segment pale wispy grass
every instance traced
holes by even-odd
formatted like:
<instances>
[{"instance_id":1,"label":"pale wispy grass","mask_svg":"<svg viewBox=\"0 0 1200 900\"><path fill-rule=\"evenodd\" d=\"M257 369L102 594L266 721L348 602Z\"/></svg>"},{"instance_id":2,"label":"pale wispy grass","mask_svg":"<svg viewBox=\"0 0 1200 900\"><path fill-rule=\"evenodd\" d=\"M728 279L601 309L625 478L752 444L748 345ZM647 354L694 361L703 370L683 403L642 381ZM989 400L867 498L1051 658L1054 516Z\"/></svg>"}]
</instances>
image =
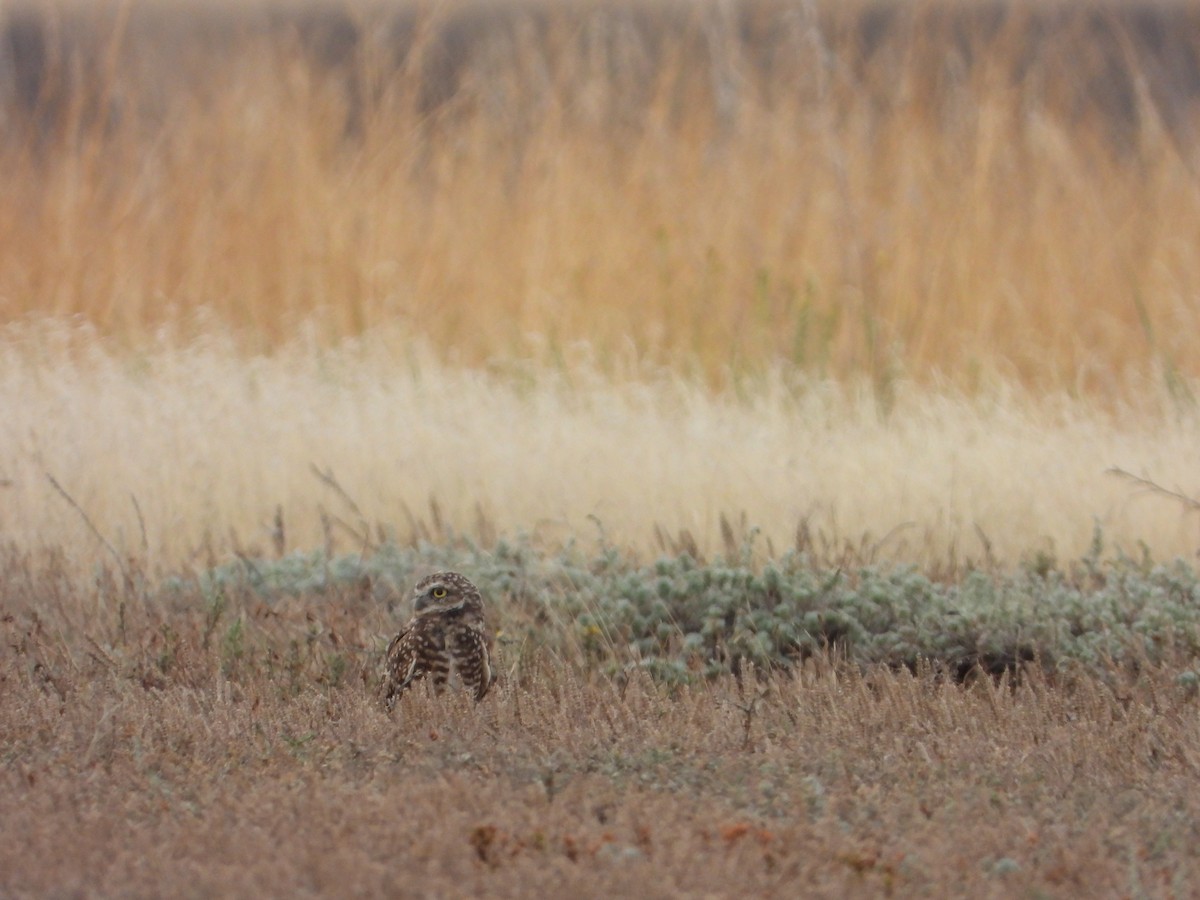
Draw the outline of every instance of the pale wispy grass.
<instances>
[{"instance_id":1,"label":"pale wispy grass","mask_svg":"<svg viewBox=\"0 0 1200 900\"><path fill-rule=\"evenodd\" d=\"M800 522L813 534L864 545L876 558L932 565L968 559L1010 562L1048 551L1065 560L1085 552L1098 524L1110 547L1136 552L1143 541L1156 558L1193 554L1200 544L1200 523L1171 500L1143 494L1105 471L1114 465L1199 495L1200 418L1163 402L1125 411L996 391L970 399L901 384L891 413L882 415L873 391L765 377L736 394L717 394L662 373L619 380L590 374L586 361L561 370L492 371L445 367L398 335L364 340L331 351L300 341L270 357L250 357L215 338L177 346L168 341L136 355L108 350L101 340L52 328L8 329L0 359L0 479L0 533L20 549L63 547L82 564L111 554L47 478L53 476L114 550L171 570L236 550L271 552L276 509L282 508L288 549L325 545L322 509L360 531L362 521L405 542L436 523L477 539L529 533L549 544L600 537L647 555L686 529L703 553L723 553L722 515L741 537L750 526L760 528L759 550L781 552L794 544ZM358 510L314 474L313 465L334 477ZM338 549L355 549L350 530L332 527Z\"/></svg>"}]
</instances>

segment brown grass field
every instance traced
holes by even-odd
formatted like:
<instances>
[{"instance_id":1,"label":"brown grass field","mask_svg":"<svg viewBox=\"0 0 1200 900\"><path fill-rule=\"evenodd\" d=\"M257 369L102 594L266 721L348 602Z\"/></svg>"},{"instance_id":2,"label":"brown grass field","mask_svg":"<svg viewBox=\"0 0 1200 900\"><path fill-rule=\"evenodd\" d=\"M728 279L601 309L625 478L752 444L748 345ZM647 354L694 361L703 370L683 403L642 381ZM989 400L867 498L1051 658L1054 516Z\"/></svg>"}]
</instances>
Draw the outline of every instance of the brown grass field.
<instances>
[{"instance_id":1,"label":"brown grass field","mask_svg":"<svg viewBox=\"0 0 1200 900\"><path fill-rule=\"evenodd\" d=\"M501 685L478 707L464 698L406 694L390 717L371 700L372 631L383 624L382 611L364 595L298 599L281 608L230 605L227 615L245 616L244 650L208 620L199 595L121 613L95 606L114 586L81 587L60 571L37 571L12 558L5 561L4 618L0 870L7 895L227 896L270 895L575 896L1191 896L1200 873L1198 699L1162 669L977 682L962 687L922 674L854 670L815 660L789 676L717 682L672 692L635 673L617 681L584 675L574 660L509 652Z\"/></svg>"},{"instance_id":2,"label":"brown grass field","mask_svg":"<svg viewBox=\"0 0 1200 900\"><path fill-rule=\"evenodd\" d=\"M1200 13L1175 2L679 2L59 2L0 6L0 895L47 896L1194 896L1200 881L1200 718L1191 657L953 681L818 657L791 671L671 689L636 672L608 677L579 653L501 641L503 682L481 706L415 692L389 717L372 700L379 650L403 613L354 590L216 601L196 585L213 564L324 549L331 555L527 535L535 552L602 541L635 560L689 548L708 560L750 538L759 563L803 544L828 565L910 565L943 581L1081 556L1100 533L1105 553L1196 561L1200 291ZM487 598L505 623L520 611L516 592Z\"/></svg>"}]
</instances>

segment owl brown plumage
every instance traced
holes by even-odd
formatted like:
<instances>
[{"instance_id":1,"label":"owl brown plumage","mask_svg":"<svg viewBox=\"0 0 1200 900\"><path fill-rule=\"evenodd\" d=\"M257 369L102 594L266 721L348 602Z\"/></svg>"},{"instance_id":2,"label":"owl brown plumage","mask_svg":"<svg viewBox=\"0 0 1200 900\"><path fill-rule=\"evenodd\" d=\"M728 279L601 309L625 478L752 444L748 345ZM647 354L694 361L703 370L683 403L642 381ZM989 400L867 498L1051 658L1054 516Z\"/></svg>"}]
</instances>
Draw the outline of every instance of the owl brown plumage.
<instances>
[{"instance_id":1,"label":"owl brown plumage","mask_svg":"<svg viewBox=\"0 0 1200 900\"><path fill-rule=\"evenodd\" d=\"M386 652L383 699L387 708L391 709L399 695L414 682L427 676L431 677L435 688L439 693L453 677L470 691L477 701L482 700L495 680L491 662L491 641L484 620L482 598L477 588L464 576L451 572L439 572L422 579L413 590L414 615L408 623L391 641Z\"/></svg>"}]
</instances>

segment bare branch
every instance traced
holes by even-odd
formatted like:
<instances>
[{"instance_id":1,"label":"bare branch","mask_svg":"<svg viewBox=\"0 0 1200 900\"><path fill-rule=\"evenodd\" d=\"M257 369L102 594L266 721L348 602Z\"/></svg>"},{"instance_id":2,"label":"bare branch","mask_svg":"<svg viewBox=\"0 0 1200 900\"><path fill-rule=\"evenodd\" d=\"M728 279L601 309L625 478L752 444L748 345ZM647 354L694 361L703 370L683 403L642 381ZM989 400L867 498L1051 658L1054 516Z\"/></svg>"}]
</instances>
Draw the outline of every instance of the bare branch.
<instances>
[{"instance_id":1,"label":"bare branch","mask_svg":"<svg viewBox=\"0 0 1200 900\"><path fill-rule=\"evenodd\" d=\"M1200 510L1200 501L1183 493L1179 490L1167 488L1150 479L1132 473L1118 467L1110 467L1105 473L1115 475L1133 483L1147 492L1171 498L1182 504L1189 510Z\"/></svg>"},{"instance_id":2,"label":"bare branch","mask_svg":"<svg viewBox=\"0 0 1200 900\"><path fill-rule=\"evenodd\" d=\"M335 478L332 469L321 470L315 463L310 463L311 470L318 479L337 494L348 507L365 525L367 519L357 504Z\"/></svg>"},{"instance_id":3,"label":"bare branch","mask_svg":"<svg viewBox=\"0 0 1200 900\"><path fill-rule=\"evenodd\" d=\"M97 539L111 554L116 561L119 569L128 583L131 583L130 576L119 553L115 548L101 533L82 508L51 474L47 472L46 477L51 485L68 503L79 515L87 527Z\"/></svg>"},{"instance_id":4,"label":"bare branch","mask_svg":"<svg viewBox=\"0 0 1200 900\"><path fill-rule=\"evenodd\" d=\"M147 531L145 521L135 494L130 493L130 498L137 517L140 531L142 547L144 557L149 558L149 544Z\"/></svg>"}]
</instances>

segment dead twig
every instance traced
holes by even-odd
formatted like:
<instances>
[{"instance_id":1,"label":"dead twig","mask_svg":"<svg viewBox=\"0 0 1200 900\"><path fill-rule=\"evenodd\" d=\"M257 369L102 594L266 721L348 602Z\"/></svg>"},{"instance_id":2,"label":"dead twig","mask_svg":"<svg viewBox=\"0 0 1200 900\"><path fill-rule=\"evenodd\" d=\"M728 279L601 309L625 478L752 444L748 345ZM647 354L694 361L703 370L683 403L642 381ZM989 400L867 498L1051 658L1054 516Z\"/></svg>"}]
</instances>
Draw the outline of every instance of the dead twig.
<instances>
[{"instance_id":1,"label":"dead twig","mask_svg":"<svg viewBox=\"0 0 1200 900\"><path fill-rule=\"evenodd\" d=\"M1167 488L1148 478L1136 475L1119 467L1112 467L1106 470L1106 474L1115 475L1133 483L1149 493L1167 497L1181 503L1187 510L1200 511L1200 501L1183 493L1179 490Z\"/></svg>"},{"instance_id":2,"label":"dead twig","mask_svg":"<svg viewBox=\"0 0 1200 900\"><path fill-rule=\"evenodd\" d=\"M315 463L310 463L310 468L314 475L324 484L336 493L347 506L361 521L366 531L367 521L359 506L335 478L332 469L321 470Z\"/></svg>"},{"instance_id":3,"label":"dead twig","mask_svg":"<svg viewBox=\"0 0 1200 900\"><path fill-rule=\"evenodd\" d=\"M748 752L753 748L752 737L753 719L759 702L767 697L769 689L764 687L752 696L748 704L731 702L732 706L743 714L742 725L743 737L742 748L743 752Z\"/></svg>"},{"instance_id":4,"label":"dead twig","mask_svg":"<svg viewBox=\"0 0 1200 900\"><path fill-rule=\"evenodd\" d=\"M310 463L310 469L320 482L332 490L358 519L358 529L341 519L322 511L322 519L326 534L327 555L332 556L333 549L331 524L337 524L350 534L360 545L360 558L364 557L367 551L374 548L370 538L371 527L369 522L359 506L337 480L330 467L323 471L314 463Z\"/></svg>"},{"instance_id":5,"label":"dead twig","mask_svg":"<svg viewBox=\"0 0 1200 900\"><path fill-rule=\"evenodd\" d=\"M50 484L59 494L79 515L86 526L96 538L109 552L113 557L128 586L133 585L133 580L120 554L116 549L101 533L84 510L51 474L47 472L46 476Z\"/></svg>"}]
</instances>

